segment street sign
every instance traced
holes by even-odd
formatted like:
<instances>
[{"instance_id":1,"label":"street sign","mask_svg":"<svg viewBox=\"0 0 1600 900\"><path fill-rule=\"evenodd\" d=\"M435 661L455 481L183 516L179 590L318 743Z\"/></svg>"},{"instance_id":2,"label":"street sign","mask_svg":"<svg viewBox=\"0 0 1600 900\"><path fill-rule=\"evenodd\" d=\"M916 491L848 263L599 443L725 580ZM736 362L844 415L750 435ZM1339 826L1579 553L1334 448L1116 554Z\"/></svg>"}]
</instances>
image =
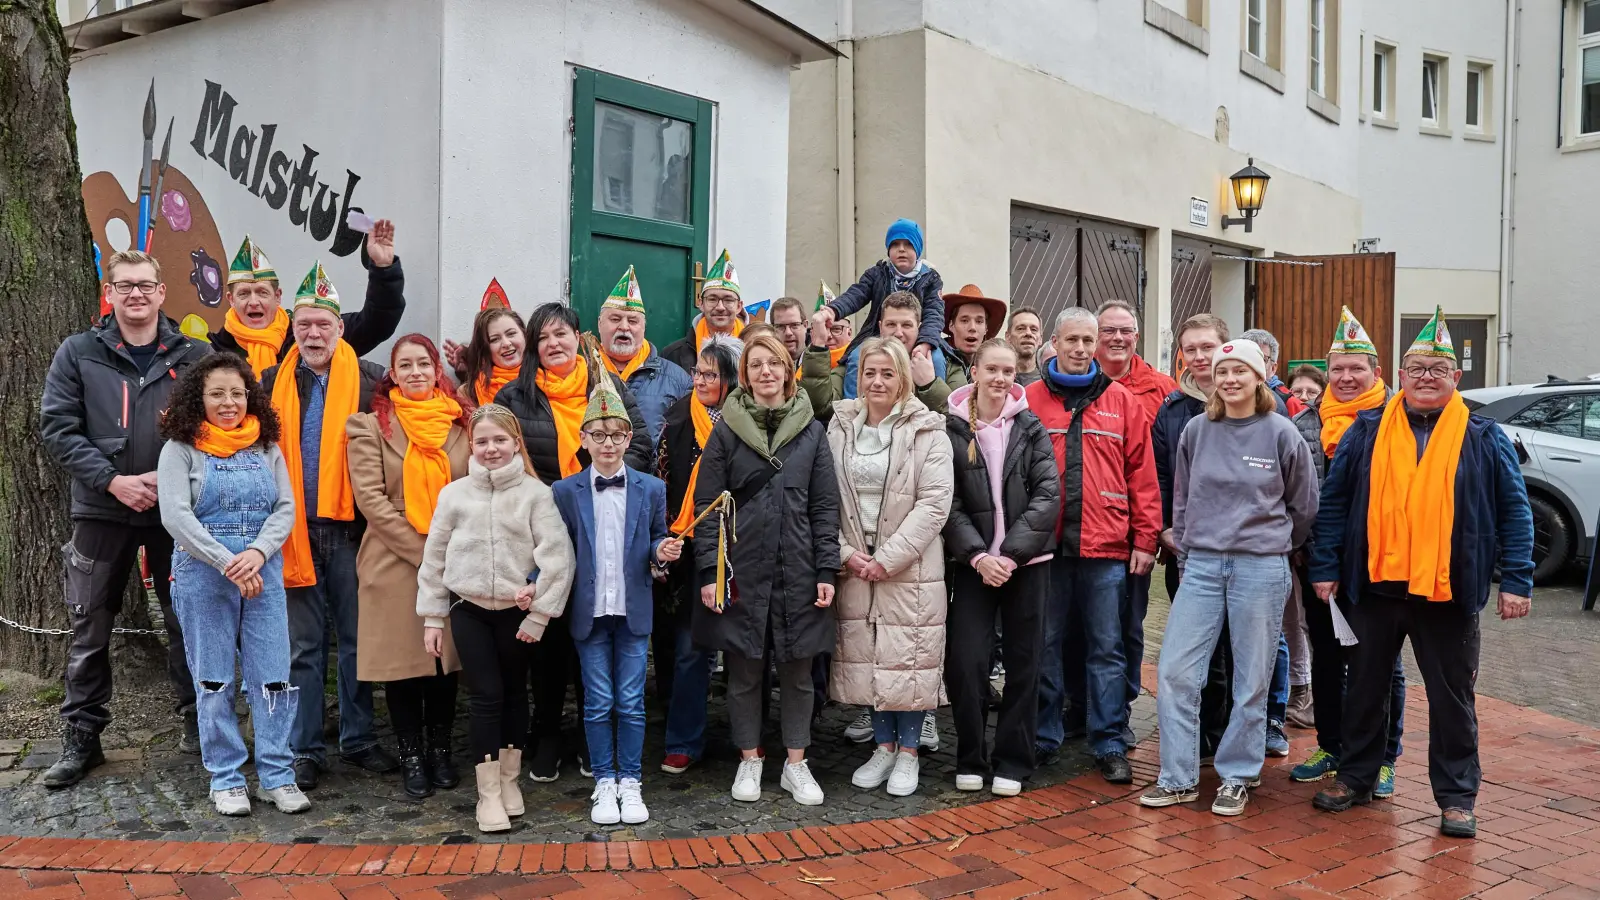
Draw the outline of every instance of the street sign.
<instances>
[{"instance_id":1,"label":"street sign","mask_svg":"<svg viewBox=\"0 0 1600 900\"><path fill-rule=\"evenodd\" d=\"M1190 201L1189 221L1192 226L1204 228L1209 227L1209 201L1193 196Z\"/></svg>"}]
</instances>

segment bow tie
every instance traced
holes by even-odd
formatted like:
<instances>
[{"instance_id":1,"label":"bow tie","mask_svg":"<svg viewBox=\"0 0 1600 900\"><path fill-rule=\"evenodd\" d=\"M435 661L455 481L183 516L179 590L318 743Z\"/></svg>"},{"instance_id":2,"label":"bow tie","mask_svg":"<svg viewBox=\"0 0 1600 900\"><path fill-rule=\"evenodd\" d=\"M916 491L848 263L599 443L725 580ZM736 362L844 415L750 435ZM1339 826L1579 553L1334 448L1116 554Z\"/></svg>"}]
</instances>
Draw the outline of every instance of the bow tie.
<instances>
[{"instance_id":1,"label":"bow tie","mask_svg":"<svg viewBox=\"0 0 1600 900\"><path fill-rule=\"evenodd\" d=\"M602 492L608 489L625 487L625 474L619 474L610 478L602 477L597 477L595 481L595 488L596 492Z\"/></svg>"}]
</instances>

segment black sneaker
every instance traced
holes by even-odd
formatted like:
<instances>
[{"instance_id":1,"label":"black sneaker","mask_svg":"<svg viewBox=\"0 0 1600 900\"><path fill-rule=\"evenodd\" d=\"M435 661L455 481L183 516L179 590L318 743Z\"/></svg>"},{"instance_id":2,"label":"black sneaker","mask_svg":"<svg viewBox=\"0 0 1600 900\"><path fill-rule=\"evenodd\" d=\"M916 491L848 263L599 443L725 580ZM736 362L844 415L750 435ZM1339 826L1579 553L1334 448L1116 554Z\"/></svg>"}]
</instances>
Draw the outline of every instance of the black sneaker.
<instances>
[{"instance_id":1,"label":"black sneaker","mask_svg":"<svg viewBox=\"0 0 1600 900\"><path fill-rule=\"evenodd\" d=\"M578 765L581 777L586 778L593 778L593 771L591 767L589 755L586 749L578 750L577 757Z\"/></svg>"},{"instance_id":2,"label":"black sneaker","mask_svg":"<svg viewBox=\"0 0 1600 900\"><path fill-rule=\"evenodd\" d=\"M529 764L529 776L532 781L542 783L549 783L554 782L559 778L560 748L556 742L546 740L539 743L538 748Z\"/></svg>"},{"instance_id":3,"label":"black sneaker","mask_svg":"<svg viewBox=\"0 0 1600 900\"><path fill-rule=\"evenodd\" d=\"M1197 786L1182 790L1172 790L1156 784L1147 789L1139 798L1139 803L1143 806L1151 808L1159 808L1197 801L1199 796Z\"/></svg>"},{"instance_id":4,"label":"black sneaker","mask_svg":"<svg viewBox=\"0 0 1600 900\"><path fill-rule=\"evenodd\" d=\"M1445 836L1470 839L1476 837L1477 829L1477 821L1473 811L1461 808L1452 808L1443 810L1440 822L1440 832Z\"/></svg>"},{"instance_id":5,"label":"black sneaker","mask_svg":"<svg viewBox=\"0 0 1600 900\"><path fill-rule=\"evenodd\" d=\"M1214 814L1224 816L1236 816L1243 813L1248 802L1248 787L1243 784L1223 784L1219 789L1212 806L1211 810Z\"/></svg>"},{"instance_id":6,"label":"black sneaker","mask_svg":"<svg viewBox=\"0 0 1600 900\"><path fill-rule=\"evenodd\" d=\"M303 791L313 790L318 786L319 766L314 760L307 758L298 758L293 761L292 766L295 777L295 783Z\"/></svg>"},{"instance_id":7,"label":"black sneaker","mask_svg":"<svg viewBox=\"0 0 1600 900\"><path fill-rule=\"evenodd\" d=\"M1132 780L1131 767L1125 755L1119 751L1095 758L1096 764L1102 776L1108 783L1117 784L1129 784Z\"/></svg>"},{"instance_id":8,"label":"black sneaker","mask_svg":"<svg viewBox=\"0 0 1600 900\"><path fill-rule=\"evenodd\" d=\"M399 759L380 745L375 744L360 751L341 755L341 759L346 763L375 774L387 774L397 771L400 767Z\"/></svg>"},{"instance_id":9,"label":"black sneaker","mask_svg":"<svg viewBox=\"0 0 1600 900\"><path fill-rule=\"evenodd\" d=\"M1036 748L1036 765L1039 767L1045 767L1054 765L1060 761L1061 755L1060 749L1046 750L1042 748Z\"/></svg>"}]
</instances>

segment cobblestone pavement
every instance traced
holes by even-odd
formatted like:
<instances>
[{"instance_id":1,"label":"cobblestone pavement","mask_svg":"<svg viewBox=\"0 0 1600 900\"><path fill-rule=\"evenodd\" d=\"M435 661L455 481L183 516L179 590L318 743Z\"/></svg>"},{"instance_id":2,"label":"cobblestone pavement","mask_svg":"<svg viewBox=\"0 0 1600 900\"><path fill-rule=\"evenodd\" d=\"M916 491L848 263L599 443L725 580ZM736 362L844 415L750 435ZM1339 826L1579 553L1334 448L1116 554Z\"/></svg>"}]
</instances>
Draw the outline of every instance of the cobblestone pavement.
<instances>
[{"instance_id":1,"label":"cobblestone pavement","mask_svg":"<svg viewBox=\"0 0 1600 900\"><path fill-rule=\"evenodd\" d=\"M217 816L208 799L208 777L197 756L181 755L171 748L172 734L131 736L123 746L107 750L108 762L74 788L48 792L37 781L59 753L59 741L0 740L0 834L173 840L421 843L640 840L779 830L914 815L976 802L989 796L954 790L954 735L947 706L940 714L942 749L924 756L920 791L907 798L894 798L882 790L863 793L850 785L850 775L869 755L871 744L850 744L841 734L858 711L829 704L814 727L810 766L828 796L824 806L802 807L778 788L778 760L782 755L774 707L766 747L769 759L761 802L740 804L728 795L738 758L729 741L719 682L713 689L707 759L681 776L661 774L663 720L653 711L648 723L645 753L645 798L651 810L651 822L634 828L601 828L588 821L592 780L580 777L575 764L563 765L560 780L551 784L522 783L528 811L506 835L482 836L472 827L476 791L464 752L465 734L458 734L456 759L465 776L460 786L418 802L405 795L396 776L375 776L335 761L310 796L314 805L310 812L290 817L262 808L249 817ZM1035 776L1034 785L1056 784L1093 767L1080 742ZM1143 695L1136 704L1133 728L1141 738L1154 732L1154 699ZM467 707L463 698L457 722L464 728ZM393 740L381 729L380 738L393 750Z\"/></svg>"}]
</instances>

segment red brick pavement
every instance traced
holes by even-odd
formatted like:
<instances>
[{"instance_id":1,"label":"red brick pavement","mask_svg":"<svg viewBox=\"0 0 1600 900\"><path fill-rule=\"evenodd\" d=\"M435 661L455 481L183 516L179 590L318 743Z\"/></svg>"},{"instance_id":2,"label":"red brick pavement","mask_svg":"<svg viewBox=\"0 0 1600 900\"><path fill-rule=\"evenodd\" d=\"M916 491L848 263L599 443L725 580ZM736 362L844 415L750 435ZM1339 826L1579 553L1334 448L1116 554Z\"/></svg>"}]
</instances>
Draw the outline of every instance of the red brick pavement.
<instances>
[{"instance_id":1,"label":"red brick pavement","mask_svg":"<svg viewBox=\"0 0 1600 900\"><path fill-rule=\"evenodd\" d=\"M163 896L207 900L518 900L558 896L597 900L626 897L942 900L947 897L1288 898L1462 898L1600 897L1600 731L1488 698L1479 698L1484 784L1479 800L1480 836L1475 842L1441 838L1426 776L1426 711L1420 688L1412 688L1407 718L1409 730L1396 798L1336 816L1314 811L1308 801L1316 786L1290 783L1287 765L1308 751L1309 734L1298 732L1291 760L1273 760L1244 817L1213 817L1206 804L1147 811L1133 799L1155 776L1157 750L1153 739L1136 753L1134 790L1113 790L1093 775L1021 796L909 818L779 833L666 841L559 845L357 846L139 842L0 837L0 900L152 900ZM1202 797L1208 800L1217 783L1208 769Z\"/></svg>"}]
</instances>

